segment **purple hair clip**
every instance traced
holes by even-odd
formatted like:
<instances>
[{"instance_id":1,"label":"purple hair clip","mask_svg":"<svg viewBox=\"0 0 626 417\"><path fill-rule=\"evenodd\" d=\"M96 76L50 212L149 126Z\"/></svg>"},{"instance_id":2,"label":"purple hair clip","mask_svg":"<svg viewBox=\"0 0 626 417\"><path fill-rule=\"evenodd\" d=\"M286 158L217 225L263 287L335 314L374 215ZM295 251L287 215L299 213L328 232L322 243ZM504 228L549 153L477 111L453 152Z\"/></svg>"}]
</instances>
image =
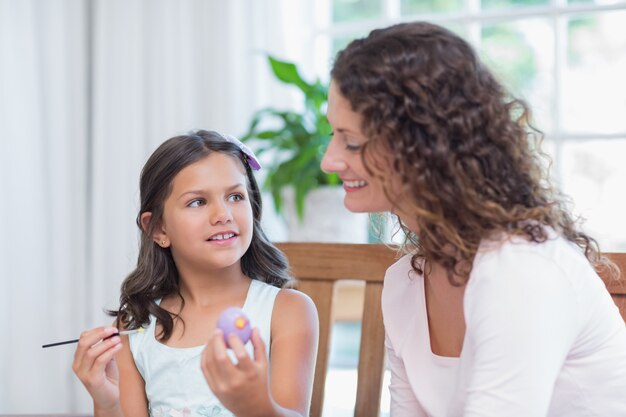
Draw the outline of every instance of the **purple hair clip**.
<instances>
[{"instance_id":1,"label":"purple hair clip","mask_svg":"<svg viewBox=\"0 0 626 417\"><path fill-rule=\"evenodd\" d=\"M246 155L248 164L253 170L257 171L261 169L261 165L252 150L238 139L230 135L223 135L226 141L234 144L240 148L242 152Z\"/></svg>"}]
</instances>

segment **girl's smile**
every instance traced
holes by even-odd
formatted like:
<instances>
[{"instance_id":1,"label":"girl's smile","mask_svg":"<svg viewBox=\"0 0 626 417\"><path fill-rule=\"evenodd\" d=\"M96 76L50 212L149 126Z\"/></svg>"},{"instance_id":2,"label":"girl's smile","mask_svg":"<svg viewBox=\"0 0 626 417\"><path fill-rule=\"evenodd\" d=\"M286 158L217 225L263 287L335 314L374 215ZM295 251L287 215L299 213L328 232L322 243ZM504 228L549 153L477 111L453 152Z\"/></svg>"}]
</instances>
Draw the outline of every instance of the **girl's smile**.
<instances>
[{"instance_id":1,"label":"girl's smile","mask_svg":"<svg viewBox=\"0 0 626 417\"><path fill-rule=\"evenodd\" d=\"M219 270L237 265L251 243L253 225L251 204L249 198L246 174L242 164L231 156L220 153L213 153L186 167L177 174L172 182L172 190L165 202L161 234L158 239L167 241L179 270L183 275L186 271Z\"/></svg>"},{"instance_id":2,"label":"girl's smile","mask_svg":"<svg viewBox=\"0 0 626 417\"><path fill-rule=\"evenodd\" d=\"M239 235L232 230L216 233L207 239L208 243L218 246L231 246L235 242Z\"/></svg>"}]
</instances>

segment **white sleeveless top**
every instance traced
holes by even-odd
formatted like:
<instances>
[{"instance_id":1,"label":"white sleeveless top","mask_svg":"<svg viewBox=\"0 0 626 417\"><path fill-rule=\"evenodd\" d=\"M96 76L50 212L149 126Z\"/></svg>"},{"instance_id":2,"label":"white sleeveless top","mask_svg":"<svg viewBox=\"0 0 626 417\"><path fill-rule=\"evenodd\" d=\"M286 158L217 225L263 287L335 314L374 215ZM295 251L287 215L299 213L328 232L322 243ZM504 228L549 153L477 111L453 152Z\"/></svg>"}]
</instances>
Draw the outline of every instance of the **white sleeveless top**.
<instances>
[{"instance_id":1,"label":"white sleeveless top","mask_svg":"<svg viewBox=\"0 0 626 417\"><path fill-rule=\"evenodd\" d=\"M208 386L200 367L200 358L205 345L186 348L173 348L160 343L155 337L156 318L151 315L149 325L145 332L129 334L129 345L137 368L144 380L149 409L149 416L154 417L229 417L233 416L217 399ZM275 299L280 289L257 280L252 280L242 309L250 320L252 327L257 327L266 346L266 351L269 357L271 319ZM250 341L244 347L253 358L253 348ZM235 357L231 350L227 350L234 361Z\"/></svg>"}]
</instances>

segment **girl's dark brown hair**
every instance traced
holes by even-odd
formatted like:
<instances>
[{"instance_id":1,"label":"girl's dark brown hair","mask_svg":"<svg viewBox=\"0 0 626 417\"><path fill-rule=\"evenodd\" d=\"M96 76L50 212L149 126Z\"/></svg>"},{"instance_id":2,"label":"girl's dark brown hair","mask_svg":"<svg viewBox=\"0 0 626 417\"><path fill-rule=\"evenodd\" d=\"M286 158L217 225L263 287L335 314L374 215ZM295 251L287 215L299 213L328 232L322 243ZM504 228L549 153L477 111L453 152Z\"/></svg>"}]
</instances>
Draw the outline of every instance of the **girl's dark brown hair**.
<instances>
[{"instance_id":1,"label":"girl's dark brown hair","mask_svg":"<svg viewBox=\"0 0 626 417\"><path fill-rule=\"evenodd\" d=\"M595 240L578 229L566 206L566 199L550 185L539 158L545 155L532 147L543 138L541 133L529 124L530 110L523 101L511 97L478 58L472 47L460 37L439 26L423 22L413 22L372 31L367 37L354 41L338 54L331 74L333 81L355 111L362 116L362 130L369 139L363 149L362 159L369 172L383 182L386 195L392 202L403 201L401 210L410 212L419 229L418 237L404 228L415 251L412 261L413 268L422 274L424 261L440 263L447 271L451 284L462 285L469 277L472 262L482 239L502 233L523 236L534 242L544 242L548 237L544 226L550 226L583 249L585 255L594 266L612 266L600 253ZM402 189L392 191L388 165L382 165L380 155L391 155L391 169L401 177Z\"/></svg>"},{"instance_id":2,"label":"girl's dark brown hair","mask_svg":"<svg viewBox=\"0 0 626 417\"><path fill-rule=\"evenodd\" d=\"M164 204L171 191L173 178L184 168L215 152L231 155L242 163L246 170L248 191L253 215L253 230L251 244L241 260L242 272L249 277L281 288L290 282L287 259L268 239L261 228L262 203L260 190L245 156L239 147L229 142L221 134L210 131L200 130L187 135L177 136L167 140L156 149L144 166L140 178L140 209L136 221L137 225L141 231L141 237L137 267L122 283L119 310L108 311L110 315L116 316L118 325L131 329L139 328L149 323L149 315L154 315L162 326L161 340L166 340L171 336L173 328L173 318L179 317L161 308L156 301L172 294L176 294L181 298L184 309L184 301L180 292L178 271L174 262L170 249L161 247L152 240L153 233L162 221ZM148 227L144 230L141 223L141 215L146 212L152 213Z\"/></svg>"}]
</instances>

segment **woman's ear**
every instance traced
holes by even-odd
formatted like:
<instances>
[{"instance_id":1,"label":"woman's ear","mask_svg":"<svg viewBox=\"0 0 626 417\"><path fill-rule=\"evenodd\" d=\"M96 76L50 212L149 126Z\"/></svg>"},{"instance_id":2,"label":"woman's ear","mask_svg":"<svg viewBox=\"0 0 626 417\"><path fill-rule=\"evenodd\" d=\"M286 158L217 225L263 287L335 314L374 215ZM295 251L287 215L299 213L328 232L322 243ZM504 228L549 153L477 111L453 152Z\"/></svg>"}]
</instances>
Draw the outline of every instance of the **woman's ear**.
<instances>
[{"instance_id":1,"label":"woman's ear","mask_svg":"<svg viewBox=\"0 0 626 417\"><path fill-rule=\"evenodd\" d=\"M155 243L163 248L167 248L170 244L164 229L161 225L157 225L153 230L152 234L152 238ZM152 212L145 212L141 214L140 219L141 226L143 231L147 233L149 229L150 223L152 219Z\"/></svg>"}]
</instances>

